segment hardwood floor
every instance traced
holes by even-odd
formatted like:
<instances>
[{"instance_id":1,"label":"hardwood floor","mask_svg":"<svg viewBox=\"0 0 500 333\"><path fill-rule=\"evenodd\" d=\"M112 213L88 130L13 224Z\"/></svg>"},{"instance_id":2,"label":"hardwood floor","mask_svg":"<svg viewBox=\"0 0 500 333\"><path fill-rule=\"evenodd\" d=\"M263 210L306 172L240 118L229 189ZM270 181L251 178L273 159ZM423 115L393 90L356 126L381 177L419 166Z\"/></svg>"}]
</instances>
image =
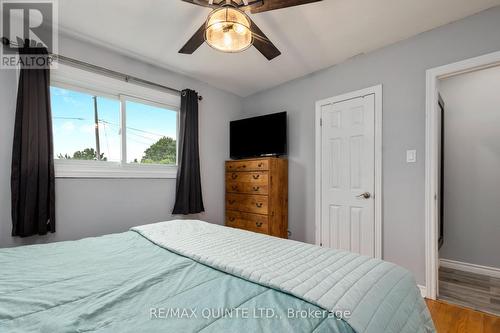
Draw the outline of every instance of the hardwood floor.
<instances>
[{"instance_id":1,"label":"hardwood floor","mask_svg":"<svg viewBox=\"0 0 500 333\"><path fill-rule=\"evenodd\" d=\"M495 316L481 312L476 311L466 308L450 304L443 301L438 301L426 300L427 305L431 313L437 332L438 333L500 333L500 317Z\"/></svg>"},{"instance_id":2,"label":"hardwood floor","mask_svg":"<svg viewBox=\"0 0 500 333\"><path fill-rule=\"evenodd\" d=\"M475 310L486 312L500 317L500 279L478 274L442 267L439 270L439 299L455 304L471 308Z\"/></svg>"}]
</instances>

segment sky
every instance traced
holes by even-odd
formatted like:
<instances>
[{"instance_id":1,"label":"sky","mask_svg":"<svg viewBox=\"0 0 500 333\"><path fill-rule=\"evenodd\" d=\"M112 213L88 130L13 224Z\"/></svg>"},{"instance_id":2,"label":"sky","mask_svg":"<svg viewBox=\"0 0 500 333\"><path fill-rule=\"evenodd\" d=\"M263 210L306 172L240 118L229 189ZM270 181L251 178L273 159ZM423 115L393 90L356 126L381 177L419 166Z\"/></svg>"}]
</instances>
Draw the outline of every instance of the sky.
<instances>
[{"instance_id":1,"label":"sky","mask_svg":"<svg viewBox=\"0 0 500 333\"><path fill-rule=\"evenodd\" d=\"M89 148L96 148L94 117L94 103L92 95L64 89L57 87L51 87L51 99L53 123L54 145L55 158L60 154L73 156L73 152ZM144 152L149 146L164 136L176 139L177 112L136 102L126 101L127 139L127 161L131 163L135 159L140 162ZM121 158L120 137L120 101L116 99L97 97L99 126L100 150L109 161L119 162Z\"/></svg>"}]
</instances>

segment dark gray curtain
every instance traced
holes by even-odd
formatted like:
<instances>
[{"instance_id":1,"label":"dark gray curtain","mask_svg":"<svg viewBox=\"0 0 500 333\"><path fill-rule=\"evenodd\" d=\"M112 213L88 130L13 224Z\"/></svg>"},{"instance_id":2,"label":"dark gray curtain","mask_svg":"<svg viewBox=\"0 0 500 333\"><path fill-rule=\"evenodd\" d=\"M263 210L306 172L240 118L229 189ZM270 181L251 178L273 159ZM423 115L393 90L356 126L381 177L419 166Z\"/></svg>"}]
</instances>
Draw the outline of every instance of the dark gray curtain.
<instances>
[{"instance_id":1,"label":"dark gray curtain","mask_svg":"<svg viewBox=\"0 0 500 333\"><path fill-rule=\"evenodd\" d=\"M12 220L13 224L12 235L24 237L37 234L42 235L55 231L55 203L54 180L53 147L50 98L49 83L49 69L28 69L23 66L20 71L15 122L11 176ZM46 49L36 48L26 48L19 51L20 55L27 54L36 54L42 57L48 57Z\"/></svg>"},{"instance_id":2,"label":"dark gray curtain","mask_svg":"<svg viewBox=\"0 0 500 333\"><path fill-rule=\"evenodd\" d=\"M176 190L176 199L173 211L173 214L193 214L203 212L204 208L202 195L200 169L198 131L198 94L194 91L186 89L181 94L179 152L178 168Z\"/></svg>"}]
</instances>

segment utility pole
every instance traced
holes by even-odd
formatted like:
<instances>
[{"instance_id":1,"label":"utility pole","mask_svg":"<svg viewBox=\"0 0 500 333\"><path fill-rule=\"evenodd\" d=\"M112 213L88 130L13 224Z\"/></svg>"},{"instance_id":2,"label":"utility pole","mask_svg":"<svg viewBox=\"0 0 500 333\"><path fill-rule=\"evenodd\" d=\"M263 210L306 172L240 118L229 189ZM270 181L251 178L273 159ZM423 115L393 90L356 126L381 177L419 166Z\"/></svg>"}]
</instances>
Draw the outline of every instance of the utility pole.
<instances>
[{"instance_id":1,"label":"utility pole","mask_svg":"<svg viewBox=\"0 0 500 333\"><path fill-rule=\"evenodd\" d=\"M93 96L94 102L94 115L95 127L96 147L96 154L97 160L101 160L100 148L99 131L98 111L97 102L97 96Z\"/></svg>"}]
</instances>

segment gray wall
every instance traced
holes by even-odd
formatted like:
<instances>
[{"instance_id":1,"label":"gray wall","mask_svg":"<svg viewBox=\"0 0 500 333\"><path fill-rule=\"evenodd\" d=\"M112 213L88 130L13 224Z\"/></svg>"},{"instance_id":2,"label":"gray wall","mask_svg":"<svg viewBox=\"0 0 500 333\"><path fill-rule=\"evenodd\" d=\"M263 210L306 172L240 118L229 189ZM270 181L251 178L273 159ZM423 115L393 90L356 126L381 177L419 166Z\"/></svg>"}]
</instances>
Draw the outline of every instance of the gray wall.
<instances>
[{"instance_id":1,"label":"gray wall","mask_svg":"<svg viewBox=\"0 0 500 333\"><path fill-rule=\"evenodd\" d=\"M200 110L202 170L205 202L207 211L201 218L217 223L223 223L223 162L228 155L227 121L240 117L242 111L247 116L285 110L289 111L290 149L290 228L294 239L314 243L314 104L317 100L382 83L384 87L383 180L384 195L383 246L384 258L406 267L414 272L420 285L424 283L424 165L425 123L425 69L500 50L500 8L495 8L366 55L359 56L344 63L247 98L243 100L243 109L239 98L199 82L78 41L62 38L60 48L63 54L179 88L190 87L199 91L205 97ZM0 247L84 237L122 231L133 225L169 219L173 198L174 180L56 180L58 232L48 237L13 240L10 236L10 165L16 89L14 72L1 70L0 75L0 98L2 105L0 112L0 160L3 164L0 170ZM405 164L406 149L418 149L418 160L416 164Z\"/></svg>"},{"instance_id":2,"label":"gray wall","mask_svg":"<svg viewBox=\"0 0 500 333\"><path fill-rule=\"evenodd\" d=\"M315 101L378 84L383 84L383 192L383 255L386 260L394 262L410 269L416 276L419 284L425 284L424 211L424 174L425 122L425 71L429 68L500 50L500 6L371 53L359 56L341 64L244 99L243 110L246 115L275 112L285 110L289 112L290 154L289 223L293 239L314 243L315 230L314 221L314 107ZM406 149L417 149L417 164L405 164L405 153Z\"/></svg>"},{"instance_id":3,"label":"gray wall","mask_svg":"<svg viewBox=\"0 0 500 333\"><path fill-rule=\"evenodd\" d=\"M2 104L0 111L0 123L2 127L0 131L0 180L0 247L76 239L84 237L124 231L131 226L165 220L173 218L170 213L173 207L175 183L174 179L151 180L137 179L56 179L56 204L57 232L48 236L23 239L11 238L10 195L10 169L16 97L17 92L16 75L13 70L0 70L0 100ZM197 90L204 98L200 105L200 151L202 167L202 180L206 213L196 216L207 221L220 224L224 222L224 160L229 157L228 130L228 122L241 116L241 98L192 79L118 54L106 49L61 36L60 41L60 53L78 59L177 88L191 88Z\"/></svg>"},{"instance_id":4,"label":"gray wall","mask_svg":"<svg viewBox=\"0 0 500 333\"><path fill-rule=\"evenodd\" d=\"M446 104L445 119L444 220L445 226L444 244L439 253L441 258L449 259L474 264L500 268L500 129L500 67L497 67L442 80L440 90Z\"/></svg>"}]
</instances>

